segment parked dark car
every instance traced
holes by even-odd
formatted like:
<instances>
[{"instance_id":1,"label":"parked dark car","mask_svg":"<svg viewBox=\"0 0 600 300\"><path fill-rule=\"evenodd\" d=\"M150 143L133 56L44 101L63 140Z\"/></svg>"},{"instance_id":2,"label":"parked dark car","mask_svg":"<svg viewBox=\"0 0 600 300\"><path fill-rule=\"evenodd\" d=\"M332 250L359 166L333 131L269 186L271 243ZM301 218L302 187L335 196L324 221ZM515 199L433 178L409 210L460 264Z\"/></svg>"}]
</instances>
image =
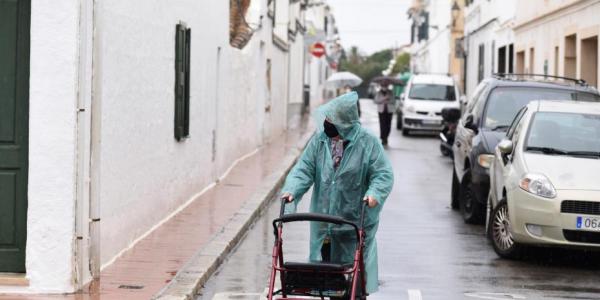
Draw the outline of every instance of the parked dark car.
<instances>
[{"instance_id":1,"label":"parked dark car","mask_svg":"<svg viewBox=\"0 0 600 300\"><path fill-rule=\"evenodd\" d=\"M453 148L454 162L452 181L451 204L452 209L460 209L465 223L479 224L483 223L490 183L489 168L493 158L494 149L504 136L514 117L519 110L533 100L567 100L600 102L600 96L595 88L589 87L584 81L571 79L539 75L519 75L505 74L484 80L480 83L468 103L465 111L458 124Z\"/></svg>"}]
</instances>

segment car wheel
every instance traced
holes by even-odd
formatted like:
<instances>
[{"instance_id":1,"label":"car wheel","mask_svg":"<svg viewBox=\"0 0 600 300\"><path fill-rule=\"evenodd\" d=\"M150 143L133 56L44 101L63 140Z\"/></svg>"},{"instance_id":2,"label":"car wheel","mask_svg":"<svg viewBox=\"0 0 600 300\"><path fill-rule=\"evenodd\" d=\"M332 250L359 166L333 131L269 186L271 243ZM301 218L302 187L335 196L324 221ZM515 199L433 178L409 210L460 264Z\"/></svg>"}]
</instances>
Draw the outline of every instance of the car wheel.
<instances>
[{"instance_id":1,"label":"car wheel","mask_svg":"<svg viewBox=\"0 0 600 300\"><path fill-rule=\"evenodd\" d=\"M409 132L410 133L408 129L404 128L402 130L402 135L405 136L409 136Z\"/></svg>"},{"instance_id":2,"label":"car wheel","mask_svg":"<svg viewBox=\"0 0 600 300\"><path fill-rule=\"evenodd\" d=\"M397 113L397 125L396 123L397 130L401 130L403 126L402 118L402 114L401 113Z\"/></svg>"},{"instance_id":3,"label":"car wheel","mask_svg":"<svg viewBox=\"0 0 600 300\"><path fill-rule=\"evenodd\" d=\"M451 196L451 208L454 210L458 210L460 206L459 203L459 198L460 184L457 177L456 172L453 167L452 181Z\"/></svg>"},{"instance_id":4,"label":"car wheel","mask_svg":"<svg viewBox=\"0 0 600 300\"><path fill-rule=\"evenodd\" d=\"M465 223L470 224L483 224L483 215L481 211L481 204L477 201L473 186L471 182L470 176L468 173L463 177L463 181L460 185L459 199L461 212Z\"/></svg>"},{"instance_id":5,"label":"car wheel","mask_svg":"<svg viewBox=\"0 0 600 300\"><path fill-rule=\"evenodd\" d=\"M506 199L502 199L494 209L493 209L490 217L489 234L492 240L492 244L495 251L500 257L507 258L517 258L520 254L523 248L523 246L514 241L511 231L511 224L508 211L508 207Z\"/></svg>"}]
</instances>

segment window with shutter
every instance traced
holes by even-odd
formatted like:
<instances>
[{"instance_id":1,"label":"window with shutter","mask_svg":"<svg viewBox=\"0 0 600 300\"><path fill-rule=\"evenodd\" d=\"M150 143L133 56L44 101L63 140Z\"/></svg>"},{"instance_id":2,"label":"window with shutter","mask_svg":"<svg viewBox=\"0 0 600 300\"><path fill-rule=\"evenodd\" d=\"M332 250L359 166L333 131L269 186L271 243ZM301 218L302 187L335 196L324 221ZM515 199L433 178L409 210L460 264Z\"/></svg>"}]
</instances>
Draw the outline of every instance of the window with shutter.
<instances>
[{"instance_id":1,"label":"window with shutter","mask_svg":"<svg viewBox=\"0 0 600 300\"><path fill-rule=\"evenodd\" d=\"M175 139L179 141L190 136L190 86L191 30L185 24L181 23L176 26L175 64L175 107L174 130Z\"/></svg>"}]
</instances>

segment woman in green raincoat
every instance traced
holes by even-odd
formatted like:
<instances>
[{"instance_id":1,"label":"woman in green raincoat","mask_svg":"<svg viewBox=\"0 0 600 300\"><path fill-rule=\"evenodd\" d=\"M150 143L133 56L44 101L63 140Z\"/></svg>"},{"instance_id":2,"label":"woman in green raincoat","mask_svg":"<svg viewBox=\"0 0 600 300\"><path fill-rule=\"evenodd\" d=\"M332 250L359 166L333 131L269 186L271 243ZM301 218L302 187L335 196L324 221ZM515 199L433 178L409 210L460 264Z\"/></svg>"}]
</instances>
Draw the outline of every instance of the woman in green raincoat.
<instances>
[{"instance_id":1,"label":"woman in green raincoat","mask_svg":"<svg viewBox=\"0 0 600 300\"><path fill-rule=\"evenodd\" d=\"M305 192L314 184L310 208L311 212L340 216L351 221L358 222L363 201L367 201L369 208L366 213L365 220L366 241L364 255L368 294L378 290L378 268L377 247L375 237L378 227L380 211L392 188L394 180L392 168L377 137L368 132L360 125L357 108L358 94L351 92L334 99L318 108L315 117L318 128L300 158L287 177L282 192L289 202L294 202L293 211ZM352 263L356 242L353 230L349 227L315 222L311 222L310 249L310 261L320 261L327 260L338 263Z\"/></svg>"}]
</instances>

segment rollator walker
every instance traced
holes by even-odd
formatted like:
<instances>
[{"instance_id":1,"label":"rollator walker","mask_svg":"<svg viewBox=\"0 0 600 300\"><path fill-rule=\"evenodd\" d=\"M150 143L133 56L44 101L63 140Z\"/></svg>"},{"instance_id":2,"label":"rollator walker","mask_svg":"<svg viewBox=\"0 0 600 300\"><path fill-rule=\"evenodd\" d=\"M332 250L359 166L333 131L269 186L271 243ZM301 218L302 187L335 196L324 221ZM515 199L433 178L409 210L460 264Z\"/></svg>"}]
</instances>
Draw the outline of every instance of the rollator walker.
<instances>
[{"instance_id":1,"label":"rollator walker","mask_svg":"<svg viewBox=\"0 0 600 300\"><path fill-rule=\"evenodd\" d=\"M365 239L364 222L365 210L367 206L366 201L362 207L359 225L340 217L317 213L304 213L284 214L286 201L282 199L281 208L279 218L273 220L275 239L272 255L272 267L269 288L267 296L268 300L294 300L307 298L290 298L290 296L318 297L323 300L327 297L338 299L367 299L363 254ZM282 242L283 223L313 221L341 225L351 225L355 231L357 243L353 263L349 264L339 264L327 262L284 262ZM275 283L278 271L280 275L281 289L275 292Z\"/></svg>"}]
</instances>

